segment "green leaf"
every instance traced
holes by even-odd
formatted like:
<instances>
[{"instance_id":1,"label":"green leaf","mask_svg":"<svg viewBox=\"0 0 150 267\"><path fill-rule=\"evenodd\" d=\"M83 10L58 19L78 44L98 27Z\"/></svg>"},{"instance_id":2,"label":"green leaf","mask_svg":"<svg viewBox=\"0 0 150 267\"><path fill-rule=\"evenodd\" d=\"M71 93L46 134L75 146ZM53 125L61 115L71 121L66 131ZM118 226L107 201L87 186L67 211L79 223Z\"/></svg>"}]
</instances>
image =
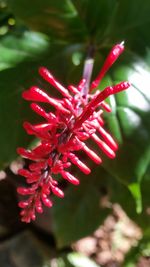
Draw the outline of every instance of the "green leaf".
<instances>
[{"instance_id":1,"label":"green leaf","mask_svg":"<svg viewBox=\"0 0 150 267\"><path fill-rule=\"evenodd\" d=\"M1 70L12 67L23 61L34 61L36 60L48 51L49 47L49 42L48 38L44 34L23 30L19 31L19 28L18 30L13 32L6 35L1 39L0 46L0 70Z\"/></svg>"},{"instance_id":2,"label":"green leaf","mask_svg":"<svg viewBox=\"0 0 150 267\"><path fill-rule=\"evenodd\" d=\"M22 127L22 123L29 114L29 109L26 102L22 100L21 95L22 89L24 82L24 78L28 80L29 84L31 74L27 71L25 65L24 67L20 67L16 72L16 69L10 69L0 72L0 85L1 89L0 94L0 110L1 116L0 125L1 129L0 136L0 144L1 148L0 161L0 167L4 167L13 160L16 156L16 149L18 146L22 146L29 143L29 138L26 134ZM26 77L22 77L22 72L26 73ZM8 79L9 76L9 81Z\"/></svg>"},{"instance_id":3,"label":"green leaf","mask_svg":"<svg viewBox=\"0 0 150 267\"><path fill-rule=\"evenodd\" d=\"M142 199L140 185L139 183L132 183L134 184L130 184L128 187L136 202L136 209L137 213L141 213L142 211Z\"/></svg>"},{"instance_id":4,"label":"green leaf","mask_svg":"<svg viewBox=\"0 0 150 267\"><path fill-rule=\"evenodd\" d=\"M150 25L149 13L150 13L150 0L145 0L144 3L140 0L133 0L132 2L129 0L123 1L125 0L116 1L118 0L103 0L99 1L95 0L63 0L65 1L57 0L33 1L29 4L26 0L7 0L15 16L20 19L33 30L40 31L50 35L57 39L68 42L89 42L96 43L100 47L110 47L115 42L125 40L127 41L128 45L132 50L137 51L143 54L147 45L150 45L150 38L148 32Z\"/></svg>"},{"instance_id":5,"label":"green leaf","mask_svg":"<svg viewBox=\"0 0 150 267\"><path fill-rule=\"evenodd\" d=\"M73 3L78 11L79 15L84 23L88 32L90 38L92 38L98 43L99 47L110 46L114 42L123 40L127 41L128 45L134 49L134 51L143 52L147 46L150 45L150 39L149 35L148 30L150 26L150 20L149 16L150 10L150 0L145 0L144 3L140 0L132 0L134 1L126 0L127 1L121 0L120 1L114 0L103 0L99 1L95 0L72 0Z\"/></svg>"},{"instance_id":6,"label":"green leaf","mask_svg":"<svg viewBox=\"0 0 150 267\"><path fill-rule=\"evenodd\" d=\"M113 107L113 111L105 116L106 124L109 128L110 132L118 139L119 145L119 149L116 157L113 161L104 159L104 166L111 174L119 179L124 183L128 185L133 183L140 182L147 169L150 162L150 122L149 118L150 114L150 93L147 82L150 78L149 71L142 67L142 61L128 63L128 65L122 65L118 67L113 71L112 76L113 84L122 80L127 80L131 82L132 86L127 90L115 96L111 96L109 100Z\"/></svg>"},{"instance_id":7,"label":"green leaf","mask_svg":"<svg viewBox=\"0 0 150 267\"><path fill-rule=\"evenodd\" d=\"M90 234L97 228L104 219L108 213L108 209L100 207L100 197L101 197L98 184L99 180L96 174L93 169L92 174L86 177L80 174L81 182L80 186L76 188L71 186L67 189L65 193L65 197L63 200L55 199L55 204L52 209L53 219L53 230L56 240L58 247L63 247L69 245L70 243Z\"/></svg>"},{"instance_id":8,"label":"green leaf","mask_svg":"<svg viewBox=\"0 0 150 267\"><path fill-rule=\"evenodd\" d=\"M49 47L49 42L46 36L38 33L26 31L18 32L16 31L9 35L7 35L1 40L0 49L0 69L4 71L0 71L0 110L1 116L0 125L1 129L0 136L0 144L1 148L0 161L0 167L2 167L12 160L13 160L16 155L16 149L18 145L23 145L28 144L30 139L22 128L22 122L27 118L30 113L26 103L21 99L21 93L24 87L31 85L31 79L34 80L33 69L36 65L41 59L46 54Z\"/></svg>"},{"instance_id":9,"label":"green leaf","mask_svg":"<svg viewBox=\"0 0 150 267\"><path fill-rule=\"evenodd\" d=\"M112 22L114 18L118 4L116 0L103 0L99 1L95 0L72 0L73 3L78 11L79 15L84 23L86 27L89 36L93 38L94 39L98 39L99 43L104 43L105 41L106 36L110 33L110 30L112 26Z\"/></svg>"},{"instance_id":10,"label":"green leaf","mask_svg":"<svg viewBox=\"0 0 150 267\"><path fill-rule=\"evenodd\" d=\"M135 0L131 1L129 0L123 1L125 0L118 1L118 5L114 23L112 31L113 31L113 40L117 37L125 39L132 49L135 52L139 51L143 53L143 51L146 47L150 45L150 40L148 32L147 32L150 26L150 19L149 15L150 11L150 2L149 0L145 0L144 3L140 0Z\"/></svg>"},{"instance_id":11,"label":"green leaf","mask_svg":"<svg viewBox=\"0 0 150 267\"><path fill-rule=\"evenodd\" d=\"M37 31L40 31L62 40L72 40L70 41L79 40L83 40L86 34L86 31L84 25L78 16L76 10L72 4L70 0L66 0L62 1L58 0L43 0L45 1L38 0L30 2L30 4L25 0L9 0L8 2L10 5L15 16L21 19L25 22L26 25Z\"/></svg>"}]
</instances>

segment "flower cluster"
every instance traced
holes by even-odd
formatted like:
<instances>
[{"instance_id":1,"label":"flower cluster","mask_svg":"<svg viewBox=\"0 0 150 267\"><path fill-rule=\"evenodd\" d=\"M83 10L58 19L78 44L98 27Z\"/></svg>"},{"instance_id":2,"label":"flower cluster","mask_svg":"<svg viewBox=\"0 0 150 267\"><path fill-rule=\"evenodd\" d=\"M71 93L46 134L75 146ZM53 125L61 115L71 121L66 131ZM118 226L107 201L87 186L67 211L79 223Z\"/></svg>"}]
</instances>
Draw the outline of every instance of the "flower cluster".
<instances>
[{"instance_id":1,"label":"flower cluster","mask_svg":"<svg viewBox=\"0 0 150 267\"><path fill-rule=\"evenodd\" d=\"M104 101L109 95L117 93L126 89L131 85L127 82L122 82L114 86L110 86L106 88L101 92L99 90L91 94L91 91L96 88L107 71L123 51L124 47L122 43L114 46L110 52L99 74L91 84L89 89L89 93L85 96L83 92L87 82L83 78L77 86L70 85L67 89L59 83L45 67L41 67L39 70L40 75L49 83L58 90L62 97L61 99L57 99L50 96L41 89L35 86L24 92L22 96L25 100L32 101L31 108L37 114L44 118L44 122L34 125L28 122L24 122L24 127L28 134L36 136L40 140L37 146L31 150L27 150L23 148L18 148L18 153L23 157L31 160L28 169L20 169L19 174L25 177L28 187L20 187L17 189L19 194L23 195L25 199L19 202L19 207L22 208L21 215L23 221L28 223L36 218L36 212L43 213L43 204L50 208L53 204L49 194L53 194L61 198L64 198L64 193L58 186L57 174L59 174L64 179L75 185L79 184L78 178L73 175L70 170L72 164L76 165L83 173L88 174L92 171L78 156L77 152L81 150L92 160L99 165L102 161L99 155L89 148L86 141L91 138L105 154L110 158L114 158L117 148L117 144L108 132L104 128L104 123L102 117L103 110L110 112L112 108ZM54 108L54 112L47 111L36 102L48 103Z\"/></svg>"}]
</instances>

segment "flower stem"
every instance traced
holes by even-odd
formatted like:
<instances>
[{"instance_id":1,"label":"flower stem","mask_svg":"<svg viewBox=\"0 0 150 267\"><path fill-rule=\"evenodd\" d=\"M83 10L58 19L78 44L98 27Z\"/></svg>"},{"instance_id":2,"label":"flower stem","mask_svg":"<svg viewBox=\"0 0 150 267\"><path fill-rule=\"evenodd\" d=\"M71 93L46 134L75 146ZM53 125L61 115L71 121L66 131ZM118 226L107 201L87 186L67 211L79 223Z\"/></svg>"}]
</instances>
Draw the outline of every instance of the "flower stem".
<instances>
[{"instance_id":1,"label":"flower stem","mask_svg":"<svg viewBox=\"0 0 150 267\"><path fill-rule=\"evenodd\" d=\"M94 62L95 46L92 44L90 44L90 46L88 48L87 56L85 60L83 71L83 79L85 79L85 81L86 81L84 86L81 92L83 97L83 98L87 99L87 95L89 91L91 78L93 69Z\"/></svg>"}]
</instances>

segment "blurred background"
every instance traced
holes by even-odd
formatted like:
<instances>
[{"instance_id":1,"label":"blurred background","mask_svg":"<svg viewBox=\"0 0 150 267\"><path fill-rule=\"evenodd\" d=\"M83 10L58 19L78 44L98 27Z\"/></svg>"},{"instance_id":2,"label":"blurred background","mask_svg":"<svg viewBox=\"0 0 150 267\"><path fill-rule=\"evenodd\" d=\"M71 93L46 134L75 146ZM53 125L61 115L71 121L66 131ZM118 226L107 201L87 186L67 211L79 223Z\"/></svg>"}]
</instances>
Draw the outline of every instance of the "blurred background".
<instances>
[{"instance_id":1,"label":"blurred background","mask_svg":"<svg viewBox=\"0 0 150 267\"><path fill-rule=\"evenodd\" d=\"M0 0L0 165L1 169L0 174L0 266L5 267L135 267L150 267L150 143L150 4L150 0L31 0ZM45 65L61 82L65 86L78 83L82 76L84 63L89 47L95 47L93 78L98 73L107 54L114 45L125 40L125 51L113 66L102 81L99 90L123 80L131 81L132 86L129 90L110 97L108 101L112 108L112 114L104 114L105 126L112 134L119 144L119 150L114 160L107 159L102 156L103 162L102 166L94 166L91 162L87 163L92 167L92 174L86 176L74 169L80 178L80 186L63 185L66 197L62 200L54 198L54 207L40 215L35 222L28 225L20 222L18 203L17 186L24 184L24 179L17 175L18 169L28 163L20 159L16 153L16 148L20 146L30 147L35 141L26 134L22 126L23 121L38 122L39 118L29 109L29 104L24 101L21 96L22 91L33 85L37 85L51 91L53 95L56 95L55 89L47 85L38 75L38 68Z\"/></svg>"}]
</instances>

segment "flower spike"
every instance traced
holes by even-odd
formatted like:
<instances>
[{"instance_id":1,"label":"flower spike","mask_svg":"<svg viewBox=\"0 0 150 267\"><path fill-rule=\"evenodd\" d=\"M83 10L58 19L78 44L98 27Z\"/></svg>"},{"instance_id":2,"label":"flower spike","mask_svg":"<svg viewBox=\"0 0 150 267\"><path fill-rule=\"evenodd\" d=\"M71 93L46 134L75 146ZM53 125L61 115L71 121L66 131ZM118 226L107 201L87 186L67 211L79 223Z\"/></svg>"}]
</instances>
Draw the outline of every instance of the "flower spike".
<instances>
[{"instance_id":1,"label":"flower spike","mask_svg":"<svg viewBox=\"0 0 150 267\"><path fill-rule=\"evenodd\" d=\"M41 67L39 70L40 75L49 83L57 89L62 95L62 99L56 99L50 96L40 88L34 86L22 93L24 100L33 101L31 108L34 112L43 118L45 121L34 125L28 122L24 122L23 126L28 134L36 136L39 140L38 146L30 150L18 147L17 152L23 157L31 160L28 169L24 168L17 173L25 178L27 186L18 188L17 192L25 198L19 202L19 207L22 209L21 214L21 221L28 223L36 218L36 213L43 213L43 206L52 207L53 203L50 197L53 194L63 199L64 193L59 187L57 179L58 173L65 180L75 185L79 185L79 179L73 175L71 168L72 164L76 165L84 174L90 174L91 170L75 153L81 150L96 164L101 164L102 160L100 156L88 146L87 142L90 138L97 144L99 148L108 158L115 158L118 146L113 138L104 128L104 122L102 118L103 111L110 113L111 109L105 100L108 96L118 93L131 87L129 82L122 82L116 85L107 87L101 92L97 91L93 94L88 93L85 98L85 90L90 82L83 78L77 86L69 85L67 89L59 83L45 67ZM105 74L123 51L124 49L123 42L113 47L96 79L89 86L92 90L98 85ZM56 110L53 112L47 111L35 102L48 103Z\"/></svg>"}]
</instances>

